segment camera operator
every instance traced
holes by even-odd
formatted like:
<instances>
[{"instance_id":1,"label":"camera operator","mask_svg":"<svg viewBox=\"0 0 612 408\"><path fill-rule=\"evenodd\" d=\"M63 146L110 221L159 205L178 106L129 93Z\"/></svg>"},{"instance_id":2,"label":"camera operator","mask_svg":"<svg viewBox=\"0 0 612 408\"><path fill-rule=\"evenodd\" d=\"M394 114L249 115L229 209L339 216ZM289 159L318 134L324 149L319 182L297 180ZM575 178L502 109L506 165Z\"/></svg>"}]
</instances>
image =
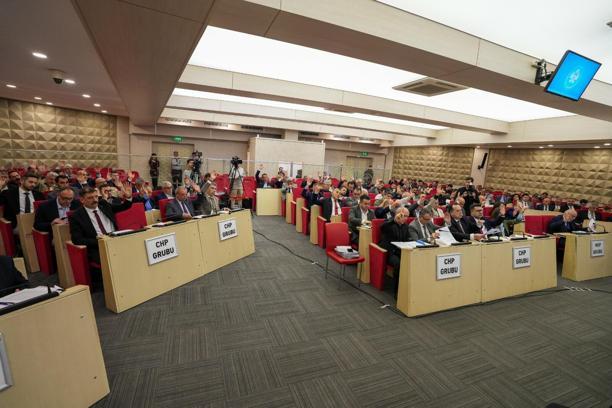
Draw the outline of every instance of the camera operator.
<instances>
[{"instance_id":1,"label":"camera operator","mask_svg":"<svg viewBox=\"0 0 612 408\"><path fill-rule=\"evenodd\" d=\"M230 187L230 194L231 208L242 208L242 204L243 188L242 182L245 174L243 169L240 165L244 162L237 156L233 156L231 160L231 168L229 173Z\"/></svg>"},{"instance_id":2,"label":"camera operator","mask_svg":"<svg viewBox=\"0 0 612 408\"><path fill-rule=\"evenodd\" d=\"M194 182L199 184L201 165L202 167L202 152L195 150L192 154L193 166L193 170L192 177L191 177Z\"/></svg>"},{"instance_id":3,"label":"camera operator","mask_svg":"<svg viewBox=\"0 0 612 408\"><path fill-rule=\"evenodd\" d=\"M457 192L457 198L462 196L465 201L464 206L465 213L468 214L470 213L470 208L472 204L479 204L479 193L476 189L473 183L473 177L465 177L465 186L458 189Z\"/></svg>"},{"instance_id":4,"label":"camera operator","mask_svg":"<svg viewBox=\"0 0 612 408\"><path fill-rule=\"evenodd\" d=\"M173 151L173 157L171 160L171 170L172 182L175 190L180 184L183 170L182 165L182 161L179 157L178 151Z\"/></svg>"}]
</instances>

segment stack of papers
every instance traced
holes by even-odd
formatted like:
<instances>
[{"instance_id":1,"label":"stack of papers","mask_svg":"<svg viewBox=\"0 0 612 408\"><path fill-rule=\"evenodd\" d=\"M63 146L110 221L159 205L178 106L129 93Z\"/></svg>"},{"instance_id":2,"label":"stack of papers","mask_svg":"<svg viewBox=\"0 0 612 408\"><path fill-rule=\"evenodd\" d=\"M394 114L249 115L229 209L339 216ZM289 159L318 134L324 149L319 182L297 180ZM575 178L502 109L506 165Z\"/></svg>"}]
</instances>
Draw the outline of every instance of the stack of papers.
<instances>
[{"instance_id":1,"label":"stack of papers","mask_svg":"<svg viewBox=\"0 0 612 408\"><path fill-rule=\"evenodd\" d=\"M448 227L442 227L435 231L439 233L440 237L436 239L436 243L439 245L444 246L449 246L454 243L458 243L450 231Z\"/></svg>"},{"instance_id":2,"label":"stack of papers","mask_svg":"<svg viewBox=\"0 0 612 408\"><path fill-rule=\"evenodd\" d=\"M6 307L21 303L34 298L47 294L48 290L46 286L39 286L34 288L24 289L6 296L0 298L0 309ZM64 290L56 285L50 288L52 292L61 292Z\"/></svg>"}]
</instances>

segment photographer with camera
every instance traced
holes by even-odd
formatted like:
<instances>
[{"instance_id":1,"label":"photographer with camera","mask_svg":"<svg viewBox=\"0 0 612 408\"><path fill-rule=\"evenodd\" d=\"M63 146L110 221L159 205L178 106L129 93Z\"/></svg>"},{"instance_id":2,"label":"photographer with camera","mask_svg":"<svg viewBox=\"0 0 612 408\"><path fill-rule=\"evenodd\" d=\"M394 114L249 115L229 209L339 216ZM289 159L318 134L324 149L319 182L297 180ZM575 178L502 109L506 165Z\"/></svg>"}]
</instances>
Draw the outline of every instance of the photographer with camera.
<instances>
[{"instance_id":1,"label":"photographer with camera","mask_svg":"<svg viewBox=\"0 0 612 408\"><path fill-rule=\"evenodd\" d=\"M182 161L177 150L173 152L173 157L171 160L171 169L172 183L175 190L179 186L181 182L181 178L183 170L182 165Z\"/></svg>"},{"instance_id":2,"label":"photographer with camera","mask_svg":"<svg viewBox=\"0 0 612 408\"><path fill-rule=\"evenodd\" d=\"M192 153L193 167L193 172L191 178L196 184L199 184L200 180L202 161L202 153L197 150L196 150Z\"/></svg>"},{"instance_id":3,"label":"photographer with camera","mask_svg":"<svg viewBox=\"0 0 612 408\"><path fill-rule=\"evenodd\" d=\"M242 182L245 174L243 169L240 165L244 162L237 156L233 156L231 160L231 168L229 173L230 187L230 200L232 209L238 208L242 208L243 185Z\"/></svg>"},{"instance_id":4,"label":"photographer with camera","mask_svg":"<svg viewBox=\"0 0 612 408\"><path fill-rule=\"evenodd\" d=\"M457 192L457 198L462 196L465 201L463 206L466 214L470 214L470 208L472 204L479 204L479 193L476 189L473 183L473 177L465 177L465 186L458 189Z\"/></svg>"}]
</instances>

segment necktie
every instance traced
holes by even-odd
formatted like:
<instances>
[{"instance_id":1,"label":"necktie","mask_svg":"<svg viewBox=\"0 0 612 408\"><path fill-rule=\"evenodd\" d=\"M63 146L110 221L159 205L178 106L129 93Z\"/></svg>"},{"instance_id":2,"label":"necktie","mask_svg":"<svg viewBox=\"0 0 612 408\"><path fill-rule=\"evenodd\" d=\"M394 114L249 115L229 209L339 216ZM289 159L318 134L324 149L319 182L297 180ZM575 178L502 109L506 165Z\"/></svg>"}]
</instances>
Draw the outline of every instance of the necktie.
<instances>
[{"instance_id":1,"label":"necktie","mask_svg":"<svg viewBox=\"0 0 612 408\"><path fill-rule=\"evenodd\" d=\"M189 214L190 214L190 213L184 202L181 202L181 203L184 213Z\"/></svg>"},{"instance_id":2,"label":"necktie","mask_svg":"<svg viewBox=\"0 0 612 408\"><path fill-rule=\"evenodd\" d=\"M26 213L30 213L31 211L31 203L29 195L30 194L29 192L25 192L25 203L24 212Z\"/></svg>"},{"instance_id":3,"label":"necktie","mask_svg":"<svg viewBox=\"0 0 612 408\"><path fill-rule=\"evenodd\" d=\"M421 223L421 225L423 232L423 233L425 240L429 240L429 232L425 225L422 225Z\"/></svg>"},{"instance_id":4,"label":"necktie","mask_svg":"<svg viewBox=\"0 0 612 408\"><path fill-rule=\"evenodd\" d=\"M338 215L339 213L339 205L337 200L334 200L335 206L334 205L335 209L335 214L333 215Z\"/></svg>"},{"instance_id":5,"label":"necktie","mask_svg":"<svg viewBox=\"0 0 612 408\"><path fill-rule=\"evenodd\" d=\"M458 224L461 231L461 232L465 234L465 232L460 219L459 221L458 219L457 224Z\"/></svg>"},{"instance_id":6,"label":"necktie","mask_svg":"<svg viewBox=\"0 0 612 408\"><path fill-rule=\"evenodd\" d=\"M106 235L107 233L107 232L98 213L98 210L93 210L93 212L99 227L102 234Z\"/></svg>"}]
</instances>

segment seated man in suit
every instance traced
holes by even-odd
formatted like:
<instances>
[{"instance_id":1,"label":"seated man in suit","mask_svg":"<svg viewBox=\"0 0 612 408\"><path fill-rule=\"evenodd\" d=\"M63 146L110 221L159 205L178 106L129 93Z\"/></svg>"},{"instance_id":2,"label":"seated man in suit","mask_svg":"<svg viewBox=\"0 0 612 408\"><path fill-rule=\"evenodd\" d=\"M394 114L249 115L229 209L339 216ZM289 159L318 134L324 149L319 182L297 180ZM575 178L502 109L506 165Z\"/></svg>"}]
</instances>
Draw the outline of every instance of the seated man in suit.
<instances>
[{"instance_id":1,"label":"seated man in suit","mask_svg":"<svg viewBox=\"0 0 612 408\"><path fill-rule=\"evenodd\" d=\"M163 199L170 199L174 198L173 191L173 187L172 183L168 181L164 181L162 184L162 193L158 194L155 198L155 208L159 209L159 201Z\"/></svg>"},{"instance_id":2,"label":"seated man in suit","mask_svg":"<svg viewBox=\"0 0 612 408\"><path fill-rule=\"evenodd\" d=\"M410 240L415 241L420 240L432 243L434 239L438 238L440 234L435 231L440 227L433 224L433 214L431 208L425 207L420 210L418 218L409 224L408 228Z\"/></svg>"},{"instance_id":3,"label":"seated man in suit","mask_svg":"<svg viewBox=\"0 0 612 408\"><path fill-rule=\"evenodd\" d=\"M15 233L16 233L17 221L17 215L21 213L34 213L34 201L40 200L44 200L44 196L41 193L34 190L35 186L38 184L39 176L35 173L26 173L21 180L21 185L17 188L10 188L3 191L0 195L0 205L4 205L4 213L3 217L8 221L10 221Z\"/></svg>"},{"instance_id":4,"label":"seated man in suit","mask_svg":"<svg viewBox=\"0 0 612 408\"><path fill-rule=\"evenodd\" d=\"M460 204L456 204L452 206L450 213L450 221L449 230L457 241L475 240L479 241L484 238L484 234L482 234L480 230L474 231L468 224L466 218L463 217L463 208Z\"/></svg>"},{"instance_id":5,"label":"seated man in suit","mask_svg":"<svg viewBox=\"0 0 612 408\"><path fill-rule=\"evenodd\" d=\"M572 209L568 209L562 214L552 218L548 226L548 233L558 233L571 232L575 231L582 230L582 227L575 222L577 215L576 210Z\"/></svg>"},{"instance_id":6,"label":"seated man in suit","mask_svg":"<svg viewBox=\"0 0 612 408\"><path fill-rule=\"evenodd\" d=\"M332 192L330 197L322 200L322 217L326 219L329 223L332 216L340 216L341 212L342 204L340 200L340 189L334 188Z\"/></svg>"},{"instance_id":7,"label":"seated man in suit","mask_svg":"<svg viewBox=\"0 0 612 408\"><path fill-rule=\"evenodd\" d=\"M485 220L483 214L483 207L479 204L475 203L470 206L470 216L465 217L465 220L468 227L469 232L472 234L478 233L479 234L486 234L486 227Z\"/></svg>"},{"instance_id":8,"label":"seated man in suit","mask_svg":"<svg viewBox=\"0 0 612 408\"><path fill-rule=\"evenodd\" d=\"M305 199L305 203L306 208L310 209L312 205L322 205L322 201L324 200L324 195L322 189L322 184L318 183L313 183L312 189L307 191L308 190L303 190L303 195Z\"/></svg>"},{"instance_id":9,"label":"seated man in suit","mask_svg":"<svg viewBox=\"0 0 612 408\"><path fill-rule=\"evenodd\" d=\"M191 219L195 213L193 205L189 197L187 190L184 186L182 186L176 189L176 195L175 199L168 202L166 208L166 219L170 221L187 220ZM194 183L193 186L194 190L199 193L201 190L198 185Z\"/></svg>"},{"instance_id":10,"label":"seated man in suit","mask_svg":"<svg viewBox=\"0 0 612 408\"><path fill-rule=\"evenodd\" d=\"M584 205L584 207L577 212L577 217L575 221L578 225L582 226L585 220L589 220L589 222L593 221L601 221L601 214L596 211L598 204L596 201L591 202L587 201Z\"/></svg>"},{"instance_id":11,"label":"seated man in suit","mask_svg":"<svg viewBox=\"0 0 612 408\"><path fill-rule=\"evenodd\" d=\"M551 203L551 199L548 197L543 198L543 199L541 204L536 205L536 209L538 210L547 211L555 211L556 205L555 207L555 203Z\"/></svg>"},{"instance_id":12,"label":"seated man in suit","mask_svg":"<svg viewBox=\"0 0 612 408\"><path fill-rule=\"evenodd\" d=\"M13 258L6 256L0 256L0 297L5 296L21 289L28 287L28 280L24 278L22 274L17 269L14 264Z\"/></svg>"},{"instance_id":13,"label":"seated man in suit","mask_svg":"<svg viewBox=\"0 0 612 408\"><path fill-rule=\"evenodd\" d=\"M364 194L359 197L359 204L351 209L349 213L349 227L351 231L351 242L357 244L359 239L359 232L358 227L364 225L371 226L371 220L375 218L373 210L369 209L370 201L369 195Z\"/></svg>"},{"instance_id":14,"label":"seated man in suit","mask_svg":"<svg viewBox=\"0 0 612 408\"><path fill-rule=\"evenodd\" d=\"M44 232L49 232L52 238L52 226L58 224L68 224L68 211L75 211L80 205L79 201L74 200L74 192L71 187L64 187L58 194L56 198L45 201L36 211L35 215L34 228L39 231Z\"/></svg>"},{"instance_id":15,"label":"seated man in suit","mask_svg":"<svg viewBox=\"0 0 612 408\"><path fill-rule=\"evenodd\" d=\"M379 246L387 251L388 253L387 263L394 268L394 292L396 295L399 281L399 272L401 261L401 250L390 242L405 242L410 240L410 236L408 226L406 222L409 215L408 210L404 207L399 207L396 211L393 219L385 221L381 226L381 236Z\"/></svg>"},{"instance_id":16,"label":"seated man in suit","mask_svg":"<svg viewBox=\"0 0 612 408\"><path fill-rule=\"evenodd\" d=\"M91 187L86 186L82 188L80 198L82 206L73 212L69 218L70 231L72 242L77 245L87 245L88 259L93 262L100 263L100 259L97 238L108 234L117 230L115 218L115 213L123 211L130 208L132 204L131 199L131 187L127 183L122 190L125 201L119 205L113 205L104 200L100 200L98 191Z\"/></svg>"}]
</instances>

